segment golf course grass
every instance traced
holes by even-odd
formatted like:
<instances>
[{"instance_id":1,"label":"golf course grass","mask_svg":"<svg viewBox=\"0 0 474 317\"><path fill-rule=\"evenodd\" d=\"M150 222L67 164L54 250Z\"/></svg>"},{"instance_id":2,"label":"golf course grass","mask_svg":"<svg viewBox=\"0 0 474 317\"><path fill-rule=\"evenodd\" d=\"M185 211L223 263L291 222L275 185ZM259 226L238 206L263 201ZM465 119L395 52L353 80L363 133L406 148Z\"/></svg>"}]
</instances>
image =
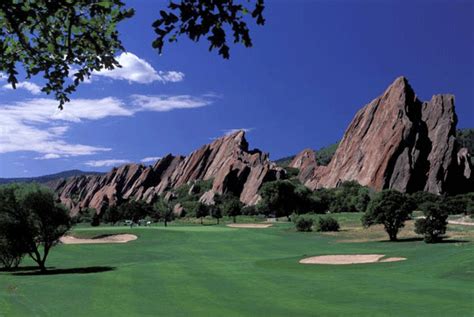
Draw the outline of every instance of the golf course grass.
<instances>
[{"instance_id":1,"label":"golf course grass","mask_svg":"<svg viewBox=\"0 0 474 317\"><path fill-rule=\"evenodd\" d=\"M328 234L295 232L291 223L278 222L266 229L250 229L230 228L225 225L200 225L172 224L165 228L161 225L143 228L111 227L77 228L71 233L78 237L90 237L106 234L120 233L135 234L139 239L122 244L58 245L52 252L47 263L50 268L50 275L36 275L28 269L13 272L0 272L0 316L343 316L474 316L474 229L449 225L450 242L430 245L412 237L410 222L401 234L401 242L387 242L382 229L378 226L365 231L358 222L360 214L339 214L342 232ZM297 263L300 259L312 256L333 254L383 254L389 257L406 257L407 261L350 265L305 265ZM23 266L34 265L29 260L25 260Z\"/></svg>"}]
</instances>

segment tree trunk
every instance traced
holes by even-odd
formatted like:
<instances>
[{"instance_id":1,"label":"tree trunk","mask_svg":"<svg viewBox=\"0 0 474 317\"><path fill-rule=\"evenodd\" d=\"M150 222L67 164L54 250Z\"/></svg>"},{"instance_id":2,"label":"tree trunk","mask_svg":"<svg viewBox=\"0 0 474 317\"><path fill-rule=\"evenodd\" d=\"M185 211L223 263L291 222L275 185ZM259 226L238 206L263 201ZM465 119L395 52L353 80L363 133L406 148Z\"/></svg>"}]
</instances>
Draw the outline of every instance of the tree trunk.
<instances>
[{"instance_id":1,"label":"tree trunk","mask_svg":"<svg viewBox=\"0 0 474 317\"><path fill-rule=\"evenodd\" d=\"M200 221L201 225L203 225L203 218L201 216Z\"/></svg>"},{"instance_id":2,"label":"tree trunk","mask_svg":"<svg viewBox=\"0 0 474 317\"><path fill-rule=\"evenodd\" d=\"M217 224L219 224L219 218L217 218Z\"/></svg>"},{"instance_id":3,"label":"tree trunk","mask_svg":"<svg viewBox=\"0 0 474 317\"><path fill-rule=\"evenodd\" d=\"M236 216L233 216L233 223L236 223Z\"/></svg>"},{"instance_id":4,"label":"tree trunk","mask_svg":"<svg viewBox=\"0 0 474 317\"><path fill-rule=\"evenodd\" d=\"M45 265L45 261L44 260L40 260L38 263L39 269L40 267L40 272L43 273L45 273L47 270Z\"/></svg>"},{"instance_id":5,"label":"tree trunk","mask_svg":"<svg viewBox=\"0 0 474 317\"><path fill-rule=\"evenodd\" d=\"M164 226L167 227L167 220L165 218L164 222Z\"/></svg>"}]
</instances>

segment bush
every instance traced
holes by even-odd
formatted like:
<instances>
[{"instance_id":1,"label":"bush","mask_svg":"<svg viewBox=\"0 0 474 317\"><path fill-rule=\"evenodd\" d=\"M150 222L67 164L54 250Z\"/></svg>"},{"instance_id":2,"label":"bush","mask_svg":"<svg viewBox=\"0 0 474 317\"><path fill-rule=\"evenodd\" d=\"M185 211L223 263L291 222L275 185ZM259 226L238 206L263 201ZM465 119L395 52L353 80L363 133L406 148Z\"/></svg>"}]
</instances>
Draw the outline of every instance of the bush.
<instances>
[{"instance_id":1,"label":"bush","mask_svg":"<svg viewBox=\"0 0 474 317\"><path fill-rule=\"evenodd\" d=\"M448 215L439 204L431 203L427 203L424 210L425 218L419 219L415 222L415 233L424 235L424 239L426 243L433 243L437 242L441 240L446 231L447 221Z\"/></svg>"},{"instance_id":2,"label":"bush","mask_svg":"<svg viewBox=\"0 0 474 317\"><path fill-rule=\"evenodd\" d=\"M242 214L245 215L254 216L258 214L258 212L255 205L250 205L248 206L244 206L242 209Z\"/></svg>"},{"instance_id":3,"label":"bush","mask_svg":"<svg viewBox=\"0 0 474 317\"><path fill-rule=\"evenodd\" d=\"M297 231L302 232L308 232L312 231L313 221L313 219L304 217L298 217L295 221L295 226Z\"/></svg>"},{"instance_id":4,"label":"bush","mask_svg":"<svg viewBox=\"0 0 474 317\"><path fill-rule=\"evenodd\" d=\"M339 231L340 227L340 226L336 219L335 219L331 217L320 217L318 220L317 227L317 231L322 232L328 232L335 231Z\"/></svg>"}]
</instances>

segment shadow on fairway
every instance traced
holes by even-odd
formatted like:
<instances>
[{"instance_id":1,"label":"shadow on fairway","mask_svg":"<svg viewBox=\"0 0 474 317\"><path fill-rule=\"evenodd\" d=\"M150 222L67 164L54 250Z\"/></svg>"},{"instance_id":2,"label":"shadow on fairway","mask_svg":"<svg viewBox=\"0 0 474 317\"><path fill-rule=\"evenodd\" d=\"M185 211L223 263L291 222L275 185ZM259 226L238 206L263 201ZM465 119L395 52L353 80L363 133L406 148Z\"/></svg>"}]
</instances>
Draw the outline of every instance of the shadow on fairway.
<instances>
[{"instance_id":1,"label":"shadow on fairway","mask_svg":"<svg viewBox=\"0 0 474 317\"><path fill-rule=\"evenodd\" d=\"M395 241L385 240L378 241L381 242L399 243L408 242L416 242L423 241L423 238L419 237L414 237L410 238L402 238ZM431 244L440 244L459 243L466 243L470 242L467 240L463 240L453 239L451 240L442 240Z\"/></svg>"},{"instance_id":2,"label":"shadow on fairway","mask_svg":"<svg viewBox=\"0 0 474 317\"><path fill-rule=\"evenodd\" d=\"M10 275L21 276L48 275L76 274L89 274L107 272L116 270L116 267L102 266L94 266L92 267L75 268L61 269L57 269L53 267L49 268L46 272L39 271L37 267L23 267L12 269L8 271L5 270L1 272L7 272L12 274Z\"/></svg>"}]
</instances>

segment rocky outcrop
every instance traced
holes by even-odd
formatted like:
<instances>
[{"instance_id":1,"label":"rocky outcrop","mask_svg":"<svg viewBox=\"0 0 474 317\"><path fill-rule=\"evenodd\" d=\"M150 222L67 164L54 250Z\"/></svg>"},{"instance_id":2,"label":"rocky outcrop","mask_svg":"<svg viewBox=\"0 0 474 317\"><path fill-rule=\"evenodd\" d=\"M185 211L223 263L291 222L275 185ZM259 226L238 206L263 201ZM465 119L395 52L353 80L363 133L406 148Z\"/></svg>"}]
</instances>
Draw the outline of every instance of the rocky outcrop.
<instances>
[{"instance_id":1,"label":"rocky outcrop","mask_svg":"<svg viewBox=\"0 0 474 317\"><path fill-rule=\"evenodd\" d=\"M356 181L363 185L379 190L389 188L405 192L426 191L438 194L454 190L453 184L457 182L465 183L464 179L459 179L461 165L466 170L466 161L458 157L458 147L455 138L457 120L454 107L454 97L450 95L436 95L428 102L423 102L418 99L405 77L398 77L381 96L375 99L359 111L349 126L334 156L328 166L318 166L314 163L312 173L308 172L311 164L307 159L305 168L301 170L300 177L305 184L312 189L324 187L335 187L345 181ZM294 159L307 156L306 149Z\"/></svg>"},{"instance_id":2,"label":"rocky outcrop","mask_svg":"<svg viewBox=\"0 0 474 317\"><path fill-rule=\"evenodd\" d=\"M60 200L75 212L82 208L93 208L100 212L110 205L114 205L122 201L131 199L144 200L151 203L161 194L189 183L200 180L213 180L212 188L201 200L211 204L215 195L230 192L240 197L241 201L246 204L256 204L259 199L258 190L264 182L279 179L285 172L269 160L268 155L258 150L249 150L244 131L240 131L218 139L211 143L200 148L186 157L168 155L159 160L152 166L147 167L139 164L129 164L121 166L102 176L87 176L75 177L63 180L55 188Z\"/></svg>"},{"instance_id":3,"label":"rocky outcrop","mask_svg":"<svg viewBox=\"0 0 474 317\"><path fill-rule=\"evenodd\" d=\"M305 149L293 158L293 159L288 166L292 168L295 168L299 170L298 177L302 183L311 178L314 173L317 166L318 166L316 156L316 152L311 149Z\"/></svg>"}]
</instances>

